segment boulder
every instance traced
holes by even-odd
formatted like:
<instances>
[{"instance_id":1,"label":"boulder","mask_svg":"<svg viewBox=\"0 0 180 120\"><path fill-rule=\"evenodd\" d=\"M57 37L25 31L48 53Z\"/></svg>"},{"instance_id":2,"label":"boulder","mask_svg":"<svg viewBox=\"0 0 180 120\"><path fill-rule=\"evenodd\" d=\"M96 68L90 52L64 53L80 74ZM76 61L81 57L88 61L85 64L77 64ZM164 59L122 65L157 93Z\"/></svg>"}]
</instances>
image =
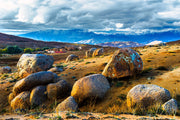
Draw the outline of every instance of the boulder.
<instances>
[{"instance_id":1,"label":"boulder","mask_svg":"<svg viewBox=\"0 0 180 120\"><path fill-rule=\"evenodd\" d=\"M14 93L10 93L8 97L8 100L9 104L10 104L12 100L16 97Z\"/></svg>"},{"instance_id":2,"label":"boulder","mask_svg":"<svg viewBox=\"0 0 180 120\"><path fill-rule=\"evenodd\" d=\"M77 112L78 110L78 105L75 100L72 96L69 97L64 100L64 101L59 104L57 105L59 106L57 106L55 111L57 112L66 111Z\"/></svg>"},{"instance_id":3,"label":"boulder","mask_svg":"<svg viewBox=\"0 0 180 120\"><path fill-rule=\"evenodd\" d=\"M172 99L168 101L162 105L163 110L168 114L172 114L172 115L176 114L176 113L178 109L178 105L176 100L174 99Z\"/></svg>"},{"instance_id":4,"label":"boulder","mask_svg":"<svg viewBox=\"0 0 180 120\"><path fill-rule=\"evenodd\" d=\"M30 97L30 102L31 106L35 107L40 105L47 100L46 86L39 86L35 87L31 92Z\"/></svg>"},{"instance_id":5,"label":"boulder","mask_svg":"<svg viewBox=\"0 0 180 120\"><path fill-rule=\"evenodd\" d=\"M23 91L28 91L37 86L41 85L45 85L51 83L53 83L55 78L56 79L57 79L55 75L55 73L44 71L40 71L42 72L34 73L32 74L27 77L22 79L15 84L13 88L13 93L17 94L22 92Z\"/></svg>"},{"instance_id":6,"label":"boulder","mask_svg":"<svg viewBox=\"0 0 180 120\"><path fill-rule=\"evenodd\" d=\"M54 67L50 69L47 71L54 72L62 72L63 70L63 68L59 67Z\"/></svg>"},{"instance_id":7,"label":"boulder","mask_svg":"<svg viewBox=\"0 0 180 120\"><path fill-rule=\"evenodd\" d=\"M0 73L2 74L7 73L11 73L11 67L7 66L0 68Z\"/></svg>"},{"instance_id":8,"label":"boulder","mask_svg":"<svg viewBox=\"0 0 180 120\"><path fill-rule=\"evenodd\" d=\"M71 88L70 84L68 83L64 80L60 80L60 81L56 83L52 83L47 85L47 94L49 99L57 99L62 98L70 94Z\"/></svg>"},{"instance_id":9,"label":"boulder","mask_svg":"<svg viewBox=\"0 0 180 120\"><path fill-rule=\"evenodd\" d=\"M23 78L33 73L35 73L41 71L45 71L51 68L53 64L54 60L52 56L50 56L42 54L23 54L20 58L17 64L18 73L20 78Z\"/></svg>"},{"instance_id":10,"label":"boulder","mask_svg":"<svg viewBox=\"0 0 180 120\"><path fill-rule=\"evenodd\" d=\"M86 51L86 58L91 57L92 57L93 53L96 49L97 48L92 48Z\"/></svg>"},{"instance_id":11,"label":"boulder","mask_svg":"<svg viewBox=\"0 0 180 120\"><path fill-rule=\"evenodd\" d=\"M117 79L123 77L131 76L141 72L143 68L143 62L141 58L138 53L131 49L125 48L121 49L120 49L115 52L110 60L104 69L102 73L105 76L113 79Z\"/></svg>"},{"instance_id":12,"label":"boulder","mask_svg":"<svg viewBox=\"0 0 180 120\"><path fill-rule=\"evenodd\" d=\"M71 92L71 96L73 96L77 102L81 102L86 99L91 98L103 98L105 94L108 90L110 87L110 85L108 81L105 76L104 76L100 74L92 74L94 75L90 75L82 78L75 82L75 84L74 84Z\"/></svg>"},{"instance_id":13,"label":"boulder","mask_svg":"<svg viewBox=\"0 0 180 120\"><path fill-rule=\"evenodd\" d=\"M30 108L30 104L29 100L30 96L30 92L28 91L24 91L26 92L23 92L16 96L11 102L11 106L13 110L18 111L18 110L23 111L21 110L25 111L29 109Z\"/></svg>"},{"instance_id":14,"label":"boulder","mask_svg":"<svg viewBox=\"0 0 180 120\"><path fill-rule=\"evenodd\" d=\"M94 51L92 56L94 57L103 55L103 51L104 53L103 48L98 48L100 49L97 49Z\"/></svg>"},{"instance_id":15,"label":"boulder","mask_svg":"<svg viewBox=\"0 0 180 120\"><path fill-rule=\"evenodd\" d=\"M127 106L131 108L139 106L137 107L146 107L144 108L151 106L151 105L162 104L171 99L171 96L169 91L164 88L161 87L156 85L148 84L139 84L141 85L137 85L130 90L127 95Z\"/></svg>"},{"instance_id":16,"label":"boulder","mask_svg":"<svg viewBox=\"0 0 180 120\"><path fill-rule=\"evenodd\" d=\"M66 58L66 62L75 61L75 60L79 60L79 57L76 55L70 54L72 55L70 55Z\"/></svg>"}]
</instances>

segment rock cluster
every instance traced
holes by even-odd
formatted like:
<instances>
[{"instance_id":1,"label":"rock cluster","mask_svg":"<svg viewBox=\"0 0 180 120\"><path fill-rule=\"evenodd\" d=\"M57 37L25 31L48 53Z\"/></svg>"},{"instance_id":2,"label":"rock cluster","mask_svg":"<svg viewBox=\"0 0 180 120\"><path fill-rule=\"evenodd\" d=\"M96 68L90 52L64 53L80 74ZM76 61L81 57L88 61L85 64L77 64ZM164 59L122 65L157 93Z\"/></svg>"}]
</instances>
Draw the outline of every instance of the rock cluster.
<instances>
[{"instance_id":1,"label":"rock cluster","mask_svg":"<svg viewBox=\"0 0 180 120\"><path fill-rule=\"evenodd\" d=\"M99 56L103 55L104 51L103 48L97 48L99 49L95 48L90 48L92 49L87 50L85 54L86 54L86 58Z\"/></svg>"},{"instance_id":2,"label":"rock cluster","mask_svg":"<svg viewBox=\"0 0 180 120\"><path fill-rule=\"evenodd\" d=\"M13 92L9 95L9 101L11 106L15 111L20 110L26 110L30 108L30 107L34 107L40 105L48 99L53 99L62 98L69 94L71 89L70 84L63 80L59 80L61 81L57 82L57 75L54 73L45 71L41 71L41 72L34 73L22 79L15 84L13 88ZM53 89L49 89L49 86L53 86L51 85L54 84L54 88ZM52 96L54 97L51 97ZM57 98L54 98L55 97Z\"/></svg>"}]
</instances>

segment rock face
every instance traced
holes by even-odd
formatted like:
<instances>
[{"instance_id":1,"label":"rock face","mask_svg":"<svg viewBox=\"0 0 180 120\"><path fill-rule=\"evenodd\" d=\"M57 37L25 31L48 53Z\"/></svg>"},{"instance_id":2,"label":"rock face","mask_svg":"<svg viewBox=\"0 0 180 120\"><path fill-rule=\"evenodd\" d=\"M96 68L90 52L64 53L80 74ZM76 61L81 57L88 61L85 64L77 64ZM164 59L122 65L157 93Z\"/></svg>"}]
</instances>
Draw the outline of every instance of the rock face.
<instances>
[{"instance_id":1,"label":"rock face","mask_svg":"<svg viewBox=\"0 0 180 120\"><path fill-rule=\"evenodd\" d=\"M47 97L46 90L46 86L39 86L35 87L31 92L30 97L30 102L31 106L36 107L34 106L39 106L41 104L46 101Z\"/></svg>"},{"instance_id":2,"label":"rock face","mask_svg":"<svg viewBox=\"0 0 180 120\"><path fill-rule=\"evenodd\" d=\"M14 98L11 102L11 106L13 110L17 111L18 110L22 110L26 111L28 108L29 110L30 104L29 100L30 96L30 92L25 91L25 92L20 93L19 95Z\"/></svg>"},{"instance_id":3,"label":"rock face","mask_svg":"<svg viewBox=\"0 0 180 120\"><path fill-rule=\"evenodd\" d=\"M66 58L66 62L75 61L73 60L78 60L80 58L77 56L72 54L70 55Z\"/></svg>"},{"instance_id":4,"label":"rock face","mask_svg":"<svg viewBox=\"0 0 180 120\"><path fill-rule=\"evenodd\" d=\"M23 78L33 73L35 73L41 71L45 71L51 68L53 64L54 60L52 56L50 56L42 54L23 54L20 58L17 64L18 74L19 72L19 77Z\"/></svg>"},{"instance_id":5,"label":"rock face","mask_svg":"<svg viewBox=\"0 0 180 120\"><path fill-rule=\"evenodd\" d=\"M122 77L131 76L136 74L142 71L143 67L143 62L138 53L131 49L125 48L121 49L120 49L115 52L111 59L108 63L104 69L105 70L101 73L105 76L113 79L117 79Z\"/></svg>"},{"instance_id":6,"label":"rock face","mask_svg":"<svg viewBox=\"0 0 180 120\"><path fill-rule=\"evenodd\" d=\"M11 73L11 67L7 66L0 68L0 73L2 74L7 73Z\"/></svg>"},{"instance_id":7,"label":"rock face","mask_svg":"<svg viewBox=\"0 0 180 120\"><path fill-rule=\"evenodd\" d=\"M147 107L154 104L162 104L166 102L171 99L171 96L169 91L163 88L156 85L148 84L139 84L141 85L137 85L130 90L127 95L127 106L132 108L133 107L139 106L146 107Z\"/></svg>"},{"instance_id":8,"label":"rock face","mask_svg":"<svg viewBox=\"0 0 180 120\"><path fill-rule=\"evenodd\" d=\"M71 87L69 83L68 83L64 80L62 80L56 83L52 83L47 85L47 91L48 99L53 99L62 98L68 95L69 94L70 94Z\"/></svg>"},{"instance_id":9,"label":"rock face","mask_svg":"<svg viewBox=\"0 0 180 120\"><path fill-rule=\"evenodd\" d=\"M77 112L78 110L78 105L75 100L71 95L70 97L69 97L59 104L58 105L56 108L56 112L65 111Z\"/></svg>"},{"instance_id":10,"label":"rock face","mask_svg":"<svg viewBox=\"0 0 180 120\"><path fill-rule=\"evenodd\" d=\"M178 109L178 105L176 100L174 99L172 99L163 104L163 106L162 106L164 111L168 114L172 114L172 115L176 114L176 113Z\"/></svg>"},{"instance_id":11,"label":"rock face","mask_svg":"<svg viewBox=\"0 0 180 120\"><path fill-rule=\"evenodd\" d=\"M45 85L51 83L55 82L54 81L54 79L56 79L54 74L56 73L54 73L45 71L41 71L43 72L34 73L25 78L22 79L15 84L13 88L13 93L17 94L22 92L23 91L28 91L37 86L41 85Z\"/></svg>"},{"instance_id":12,"label":"rock face","mask_svg":"<svg viewBox=\"0 0 180 120\"><path fill-rule=\"evenodd\" d=\"M100 49L97 49L94 51L92 56L94 57L103 55L103 51L104 53L103 48L98 48Z\"/></svg>"},{"instance_id":13,"label":"rock face","mask_svg":"<svg viewBox=\"0 0 180 120\"><path fill-rule=\"evenodd\" d=\"M55 67L50 69L47 71L54 72L62 72L63 70L63 69L59 67Z\"/></svg>"},{"instance_id":14,"label":"rock face","mask_svg":"<svg viewBox=\"0 0 180 120\"><path fill-rule=\"evenodd\" d=\"M82 78L75 82L74 86L73 87L71 92L71 96L73 96L77 102L81 102L86 99L89 98L103 98L103 97L107 91L110 87L108 80L103 75L99 74L93 74L95 75L90 75Z\"/></svg>"},{"instance_id":15,"label":"rock face","mask_svg":"<svg viewBox=\"0 0 180 120\"><path fill-rule=\"evenodd\" d=\"M96 49L97 48L92 48L86 51L86 58L91 57L92 57L93 53Z\"/></svg>"}]
</instances>

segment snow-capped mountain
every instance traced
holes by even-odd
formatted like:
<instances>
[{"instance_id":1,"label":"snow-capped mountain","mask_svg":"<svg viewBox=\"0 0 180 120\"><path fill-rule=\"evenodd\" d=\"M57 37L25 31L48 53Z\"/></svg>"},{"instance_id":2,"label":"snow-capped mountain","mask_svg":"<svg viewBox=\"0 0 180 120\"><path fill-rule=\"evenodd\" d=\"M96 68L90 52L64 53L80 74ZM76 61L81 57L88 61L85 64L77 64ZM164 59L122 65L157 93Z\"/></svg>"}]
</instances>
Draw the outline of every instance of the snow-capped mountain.
<instances>
[{"instance_id":1,"label":"snow-capped mountain","mask_svg":"<svg viewBox=\"0 0 180 120\"><path fill-rule=\"evenodd\" d=\"M115 47L121 48L128 47L137 47L144 46L144 44L142 44L135 42L130 41L126 42L114 41L116 42L109 42L98 44L98 45L106 47L106 46Z\"/></svg>"},{"instance_id":2,"label":"snow-capped mountain","mask_svg":"<svg viewBox=\"0 0 180 120\"><path fill-rule=\"evenodd\" d=\"M19 36L24 37L35 39L37 40L50 41L64 42L75 43L94 44L98 44L108 42L121 41L131 41L143 44L147 44L153 41L158 40L156 41L168 42L178 40L180 39L180 32L178 31L159 32L155 33L137 34L132 34L114 33L108 32L107 34L99 33L98 34L95 32L85 30L77 29L74 29L70 30L49 30L37 31L19 35Z\"/></svg>"}]
</instances>

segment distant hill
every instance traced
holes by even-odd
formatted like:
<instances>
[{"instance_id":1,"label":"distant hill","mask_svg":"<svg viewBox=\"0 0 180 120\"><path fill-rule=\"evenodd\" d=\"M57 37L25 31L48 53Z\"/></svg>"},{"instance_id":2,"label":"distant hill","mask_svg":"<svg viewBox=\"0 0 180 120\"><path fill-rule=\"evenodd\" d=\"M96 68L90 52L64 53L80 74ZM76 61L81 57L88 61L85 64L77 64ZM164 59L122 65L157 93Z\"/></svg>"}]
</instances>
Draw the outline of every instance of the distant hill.
<instances>
[{"instance_id":1,"label":"distant hill","mask_svg":"<svg viewBox=\"0 0 180 120\"><path fill-rule=\"evenodd\" d=\"M114 42L108 42L99 44L97 45L102 46L106 47L104 46L116 47L120 48L129 47L140 47L145 45L143 44L142 44L135 42L130 41L126 42L123 42L118 41Z\"/></svg>"},{"instance_id":2,"label":"distant hill","mask_svg":"<svg viewBox=\"0 0 180 120\"><path fill-rule=\"evenodd\" d=\"M20 37L12 35L8 35L3 33L0 33L0 48L3 48L7 46L16 45L22 48L30 47L33 48L51 47L58 47L56 48L65 47L78 46L80 45L68 43L58 42L48 42L37 40L35 40L27 38Z\"/></svg>"},{"instance_id":3,"label":"distant hill","mask_svg":"<svg viewBox=\"0 0 180 120\"><path fill-rule=\"evenodd\" d=\"M89 44L98 44L108 42L122 41L120 42L127 41L131 41L143 44L147 44L151 42L156 40L164 42L168 42L173 41L180 39L180 32L178 31L159 32L154 33L138 34L121 34L119 33L109 32L105 34L99 33L97 35L97 33L79 29L75 29L71 30L47 30L37 31L19 35L19 36L24 37L40 40L47 41L55 41L72 43Z\"/></svg>"}]
</instances>

